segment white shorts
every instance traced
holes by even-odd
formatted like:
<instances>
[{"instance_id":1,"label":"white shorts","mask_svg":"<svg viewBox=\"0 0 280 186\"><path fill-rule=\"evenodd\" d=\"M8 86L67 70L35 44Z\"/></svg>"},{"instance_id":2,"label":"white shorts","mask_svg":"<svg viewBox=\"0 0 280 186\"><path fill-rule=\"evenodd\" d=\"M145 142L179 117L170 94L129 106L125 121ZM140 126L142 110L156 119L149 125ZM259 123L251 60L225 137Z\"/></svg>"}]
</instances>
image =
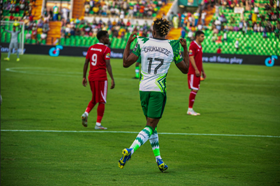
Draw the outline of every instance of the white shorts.
<instances>
[{"instance_id":1,"label":"white shorts","mask_svg":"<svg viewBox=\"0 0 280 186\"><path fill-rule=\"evenodd\" d=\"M11 42L9 46L9 49L14 49L12 48L18 49L18 43L12 42Z\"/></svg>"}]
</instances>

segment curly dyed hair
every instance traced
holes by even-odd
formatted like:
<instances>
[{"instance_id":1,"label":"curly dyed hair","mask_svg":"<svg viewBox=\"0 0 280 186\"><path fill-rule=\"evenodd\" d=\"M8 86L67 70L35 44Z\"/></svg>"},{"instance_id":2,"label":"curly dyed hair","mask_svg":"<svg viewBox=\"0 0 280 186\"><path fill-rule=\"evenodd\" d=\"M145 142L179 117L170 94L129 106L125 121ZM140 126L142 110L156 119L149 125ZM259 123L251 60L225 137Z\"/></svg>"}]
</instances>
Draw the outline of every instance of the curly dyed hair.
<instances>
[{"instance_id":1,"label":"curly dyed hair","mask_svg":"<svg viewBox=\"0 0 280 186\"><path fill-rule=\"evenodd\" d=\"M168 20L166 19L158 18L153 22L153 26L156 31L159 35L159 36L163 37L167 35L169 31L170 27L170 24Z\"/></svg>"}]
</instances>

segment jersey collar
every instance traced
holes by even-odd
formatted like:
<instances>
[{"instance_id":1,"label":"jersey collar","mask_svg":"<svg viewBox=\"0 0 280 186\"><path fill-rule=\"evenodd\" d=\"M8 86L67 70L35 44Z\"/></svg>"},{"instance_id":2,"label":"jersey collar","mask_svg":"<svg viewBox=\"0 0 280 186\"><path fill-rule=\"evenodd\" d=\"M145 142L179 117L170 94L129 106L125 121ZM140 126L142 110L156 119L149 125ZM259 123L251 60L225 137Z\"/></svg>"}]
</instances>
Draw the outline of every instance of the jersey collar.
<instances>
[{"instance_id":1,"label":"jersey collar","mask_svg":"<svg viewBox=\"0 0 280 186\"><path fill-rule=\"evenodd\" d=\"M96 44L105 45L102 43L98 43Z\"/></svg>"},{"instance_id":2,"label":"jersey collar","mask_svg":"<svg viewBox=\"0 0 280 186\"><path fill-rule=\"evenodd\" d=\"M167 39L155 38L151 38L149 39L160 40L167 40Z\"/></svg>"},{"instance_id":3,"label":"jersey collar","mask_svg":"<svg viewBox=\"0 0 280 186\"><path fill-rule=\"evenodd\" d=\"M195 41L194 41L199 48L201 48L201 46Z\"/></svg>"}]
</instances>

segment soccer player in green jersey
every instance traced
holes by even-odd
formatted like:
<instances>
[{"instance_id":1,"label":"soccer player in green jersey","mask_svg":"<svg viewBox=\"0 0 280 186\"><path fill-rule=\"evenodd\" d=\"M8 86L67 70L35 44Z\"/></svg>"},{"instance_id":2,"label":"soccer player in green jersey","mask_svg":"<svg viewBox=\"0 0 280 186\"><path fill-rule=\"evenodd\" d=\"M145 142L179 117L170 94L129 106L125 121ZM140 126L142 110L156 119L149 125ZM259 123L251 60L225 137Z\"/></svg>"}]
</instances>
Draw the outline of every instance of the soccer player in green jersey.
<instances>
[{"instance_id":1,"label":"soccer player in green jersey","mask_svg":"<svg viewBox=\"0 0 280 186\"><path fill-rule=\"evenodd\" d=\"M148 140L150 141L156 160L159 169L163 172L169 168L163 161L160 154L157 129L157 125L163 113L166 101L166 78L171 62L174 61L176 65L184 74L188 74L189 61L187 45L185 39L175 40L169 40L165 39L170 27L170 23L165 19L160 18L155 20L153 24L153 38L149 38L137 37L135 32L129 37L123 56L123 66L126 68L132 65L140 58L139 62L141 63L141 73L139 89L140 91L140 97L142 109L146 118L146 125L142 131L138 135L130 147L123 149L121 158L118 164L121 169L125 166L126 162L130 159L132 154L142 145ZM137 38L137 43L132 53L130 55L129 52L131 43ZM184 56L182 57L180 50L180 42L184 50Z\"/></svg>"}]
</instances>

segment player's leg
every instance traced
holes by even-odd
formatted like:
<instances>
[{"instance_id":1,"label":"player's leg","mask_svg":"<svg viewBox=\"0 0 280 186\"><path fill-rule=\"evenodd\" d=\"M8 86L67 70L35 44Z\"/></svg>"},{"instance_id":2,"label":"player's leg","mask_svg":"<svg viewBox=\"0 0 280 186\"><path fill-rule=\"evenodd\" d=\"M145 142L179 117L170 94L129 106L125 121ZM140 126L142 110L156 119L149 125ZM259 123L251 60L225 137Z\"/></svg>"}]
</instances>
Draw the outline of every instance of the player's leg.
<instances>
[{"instance_id":1,"label":"player's leg","mask_svg":"<svg viewBox=\"0 0 280 186\"><path fill-rule=\"evenodd\" d=\"M163 161L160 154L159 139L157 131L157 129L156 127L153 133L150 137L149 139L154 155L158 166L160 171L164 172L165 171L169 168L168 167Z\"/></svg>"},{"instance_id":2,"label":"player's leg","mask_svg":"<svg viewBox=\"0 0 280 186\"><path fill-rule=\"evenodd\" d=\"M82 116L82 125L85 127L87 127L87 122L88 116L90 112L94 107L96 104L96 99L95 90L96 84L95 86L96 82L94 81L89 81L89 83L91 90L92 94L92 98L87 107L85 111L82 115L81 118Z\"/></svg>"},{"instance_id":3,"label":"player's leg","mask_svg":"<svg viewBox=\"0 0 280 186\"><path fill-rule=\"evenodd\" d=\"M154 132L161 117L163 113L165 105L166 99L166 95L161 93L155 92L140 92L140 96L142 108L145 116L146 116L147 120L146 127L139 133L134 141L130 147L131 148L127 148L122 151L123 156L119 161L119 168L123 168L126 162L130 159L132 154L149 139L150 139L153 133L156 138L151 141L158 141L158 136L156 131L156 133ZM162 172L168 169L168 165L164 164L162 160L159 155L157 162L159 168ZM157 155L159 152L159 145L158 148Z\"/></svg>"},{"instance_id":4,"label":"player's leg","mask_svg":"<svg viewBox=\"0 0 280 186\"><path fill-rule=\"evenodd\" d=\"M17 55L17 61L20 61L19 54L19 49L18 51L19 46L18 48L18 43L14 43L15 46L14 47L16 51Z\"/></svg>"},{"instance_id":5,"label":"player's leg","mask_svg":"<svg viewBox=\"0 0 280 186\"><path fill-rule=\"evenodd\" d=\"M12 43L9 44L9 49L7 58L3 59L9 61L10 60L10 56L12 49Z\"/></svg>"},{"instance_id":6,"label":"player's leg","mask_svg":"<svg viewBox=\"0 0 280 186\"><path fill-rule=\"evenodd\" d=\"M105 107L105 103L99 103L98 107L97 108L97 118L96 122L101 124L102 119L104 115Z\"/></svg>"},{"instance_id":7,"label":"player's leg","mask_svg":"<svg viewBox=\"0 0 280 186\"><path fill-rule=\"evenodd\" d=\"M147 121L146 126L147 127L151 128L153 132L152 133L149 137L149 139L151 135L158 132L155 132L159 121L162 116L164 109L166 101L166 95L162 93L158 92L144 92L140 91L140 96L142 109ZM144 144L144 143L139 146L138 147L139 144L136 139L133 143L130 148L133 148L135 152L140 146Z\"/></svg>"},{"instance_id":8,"label":"player's leg","mask_svg":"<svg viewBox=\"0 0 280 186\"><path fill-rule=\"evenodd\" d=\"M105 105L107 97L108 84L106 79L105 81L98 81L98 91L97 89L96 94L98 95L98 99L97 97L99 104L97 110L97 118L96 122L95 129L100 130L98 129L105 130L108 128L102 126L101 123L104 113L105 109Z\"/></svg>"},{"instance_id":9,"label":"player's leg","mask_svg":"<svg viewBox=\"0 0 280 186\"><path fill-rule=\"evenodd\" d=\"M157 125L159 119L155 120L147 117L148 109L148 105L150 97L150 92L144 92L140 91L140 97L142 109L147 119L147 122L145 127L137 136L130 147L131 148L127 148L123 149L122 154L122 158L120 159L118 164L121 169L125 166L126 162L130 159L132 154L142 145L149 139L152 134L154 130L155 129L151 126Z\"/></svg>"},{"instance_id":10,"label":"player's leg","mask_svg":"<svg viewBox=\"0 0 280 186\"><path fill-rule=\"evenodd\" d=\"M106 130L107 128L102 126L101 123L104 113L105 109L105 103L99 103L97 110L97 117L95 129L97 129Z\"/></svg>"},{"instance_id":11,"label":"player's leg","mask_svg":"<svg viewBox=\"0 0 280 186\"><path fill-rule=\"evenodd\" d=\"M136 62L135 69L135 79L139 79L140 77L140 63Z\"/></svg>"},{"instance_id":12,"label":"player's leg","mask_svg":"<svg viewBox=\"0 0 280 186\"><path fill-rule=\"evenodd\" d=\"M159 139L157 131L157 129L156 127L153 133L150 137L149 139L154 155L156 159L159 158L157 159L162 159L160 155L159 143Z\"/></svg>"},{"instance_id":13,"label":"player's leg","mask_svg":"<svg viewBox=\"0 0 280 186\"><path fill-rule=\"evenodd\" d=\"M165 106L166 102L166 94L165 94L158 92L152 92L150 96L148 109L147 116L151 118L161 118L164 111ZM159 137L157 131L157 126L151 126L155 129L153 133L150 137L149 140L155 157L159 170L163 172L167 170L168 168L168 167L163 161L160 154L159 139Z\"/></svg>"},{"instance_id":14,"label":"player's leg","mask_svg":"<svg viewBox=\"0 0 280 186\"><path fill-rule=\"evenodd\" d=\"M196 77L195 74L188 74L188 81L189 89L191 89L191 91L189 97L189 105L187 113L189 115L191 115L196 116L201 114L196 112L193 109L193 107L196 95L199 89L200 79L200 77Z\"/></svg>"},{"instance_id":15,"label":"player's leg","mask_svg":"<svg viewBox=\"0 0 280 186\"><path fill-rule=\"evenodd\" d=\"M136 138L133 142L129 149L127 148L123 149L122 153L122 157L119 161L118 164L121 169L125 166L126 162L130 159L132 154L141 146L146 143L152 134L154 130L153 127L149 126L152 125L157 125L159 119L154 119L148 118L146 126L140 131ZM150 125L148 125L149 123Z\"/></svg>"}]
</instances>

